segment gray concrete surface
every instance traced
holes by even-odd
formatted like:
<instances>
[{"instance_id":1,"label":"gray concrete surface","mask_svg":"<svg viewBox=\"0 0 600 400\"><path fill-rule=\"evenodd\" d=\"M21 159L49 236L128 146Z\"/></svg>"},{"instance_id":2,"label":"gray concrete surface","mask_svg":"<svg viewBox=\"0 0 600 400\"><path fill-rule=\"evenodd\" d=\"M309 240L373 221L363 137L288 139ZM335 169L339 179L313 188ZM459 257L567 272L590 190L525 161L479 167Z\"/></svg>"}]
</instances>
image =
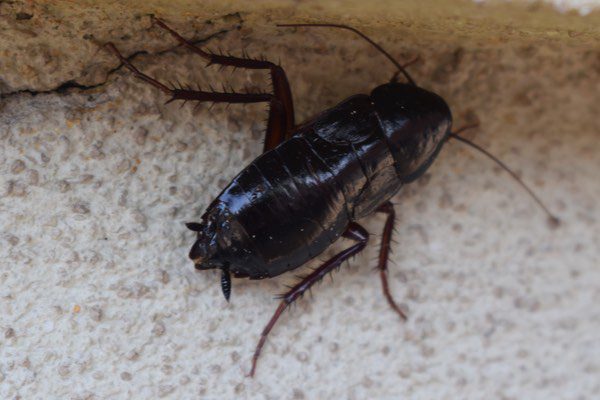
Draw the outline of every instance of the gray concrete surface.
<instances>
[{"instance_id":1,"label":"gray concrete surface","mask_svg":"<svg viewBox=\"0 0 600 400\"><path fill-rule=\"evenodd\" d=\"M186 255L195 237L182 224L197 219L209 202L242 167L261 152L265 106L198 107L168 104L164 95L133 78L93 42L112 40L143 70L163 80L206 84L227 81L235 87L265 87L265 73L211 69L149 24L147 14L103 13L100 6L81 10L47 6L21 11L28 3L0 4L2 23L0 127L0 397L8 399L235 398L294 399L338 398L597 399L600 393L600 226L600 163L600 50L594 29L557 30L546 35L501 33L497 42L458 35L432 42L444 32L414 22L415 35L408 39L355 14L339 14L338 19L355 21L404 61L418 54L422 60L410 69L419 83L443 95L452 107L457 126L479 119L481 127L468 135L517 170L561 218L562 226L552 230L542 213L520 188L489 161L456 143L448 144L426 176L394 197L399 218L390 279L393 292L410 318L402 324L385 303L373 266L383 220L378 216L364 221L373 238L368 249L283 316L266 345L254 379L245 378L258 336L277 304L273 297L295 280L291 274L265 281L235 280L230 304L221 297L217 273L196 273ZM282 62L290 78L300 121L352 94L366 91L389 78L394 70L362 42L339 32L312 31L276 32L268 15L248 13L194 17L183 13L169 22L188 36L239 54L242 49ZM548 18L564 18L545 9L527 11ZM33 17L17 19L17 12L31 12Z\"/></svg>"}]
</instances>

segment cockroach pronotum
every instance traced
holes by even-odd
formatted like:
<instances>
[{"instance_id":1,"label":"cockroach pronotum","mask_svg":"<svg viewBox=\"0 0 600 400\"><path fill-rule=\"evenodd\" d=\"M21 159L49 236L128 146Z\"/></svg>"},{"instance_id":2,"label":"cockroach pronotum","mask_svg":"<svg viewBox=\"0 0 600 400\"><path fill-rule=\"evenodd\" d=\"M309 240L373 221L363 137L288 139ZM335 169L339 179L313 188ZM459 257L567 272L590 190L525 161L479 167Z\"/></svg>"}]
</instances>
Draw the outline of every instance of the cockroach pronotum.
<instances>
[{"instance_id":1,"label":"cockroach pronotum","mask_svg":"<svg viewBox=\"0 0 600 400\"><path fill-rule=\"evenodd\" d=\"M212 54L192 44L160 20L155 18L154 23L170 34L180 43L212 64L239 68L269 70L273 85L273 93L244 93L205 91L169 87L141 72L119 53L111 42L106 45L136 77L154 86L175 100L202 102L245 103L268 102L270 107L263 153L241 171L209 206L199 222L185 224L198 235L189 255L198 270L222 269L221 284L223 295L229 301L232 275L237 278L262 279L273 277L297 268L320 254L341 237L356 242L313 270L281 296L281 302L260 336L252 361L250 376L254 375L258 358L268 335L284 310L315 283L365 248L370 234L356 221L374 213L384 213L386 217L377 265L385 299L403 321L407 317L394 300L388 288L387 267L395 215L391 199L401 187L421 177L435 159L445 142L451 138L466 144L488 156L515 179L543 209L554 224L559 223L537 196L504 164L481 147L457 134L468 127L452 131L452 114L446 102L438 95L418 86L403 66L381 47L361 32L348 26L333 24L283 24L279 27L326 27L350 30L367 41L395 65L397 71L389 82L374 88L369 95L354 95L302 124L295 125L291 90L283 68L269 61ZM406 83L398 83L398 74L405 76Z\"/></svg>"}]
</instances>

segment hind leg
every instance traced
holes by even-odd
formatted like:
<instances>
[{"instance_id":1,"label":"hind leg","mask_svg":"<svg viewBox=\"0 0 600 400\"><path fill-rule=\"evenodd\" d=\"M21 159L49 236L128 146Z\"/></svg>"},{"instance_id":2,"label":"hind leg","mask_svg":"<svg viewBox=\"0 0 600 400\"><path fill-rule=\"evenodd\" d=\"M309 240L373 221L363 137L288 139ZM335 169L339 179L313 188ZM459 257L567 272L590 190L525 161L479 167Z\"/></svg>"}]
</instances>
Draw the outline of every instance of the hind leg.
<instances>
[{"instance_id":1,"label":"hind leg","mask_svg":"<svg viewBox=\"0 0 600 400\"><path fill-rule=\"evenodd\" d=\"M363 250L368 242L368 233L363 227L355 223L350 223L343 235L346 238L356 241L357 243L337 254L305 277L297 284L282 296L282 300L271 319L263 331L252 359L252 367L249 376L253 376L255 372L257 362L268 335L285 309L312 286L321 279L336 268L340 266L342 262L357 254Z\"/></svg>"},{"instance_id":2,"label":"hind leg","mask_svg":"<svg viewBox=\"0 0 600 400\"><path fill-rule=\"evenodd\" d=\"M398 314L401 319L406 320L406 315L395 302L389 290L387 275L388 268L387 267L390 250L390 246L395 218L395 212L392 204L389 201L379 206L376 211L387 214L387 216L382 236L382 240L378 260L378 268L381 280L383 293L390 307Z\"/></svg>"},{"instance_id":3,"label":"hind leg","mask_svg":"<svg viewBox=\"0 0 600 400\"><path fill-rule=\"evenodd\" d=\"M144 81L164 92L166 94L171 96L170 102L176 100L207 102L242 103L271 102L276 100L272 94L264 93L240 93L212 92L197 90L180 89L170 88L159 81L143 73L126 59L116 48L113 43L107 43L106 45L134 75L135 77Z\"/></svg>"},{"instance_id":4,"label":"hind leg","mask_svg":"<svg viewBox=\"0 0 600 400\"><path fill-rule=\"evenodd\" d=\"M235 68L254 69L260 69L269 70L273 86L273 100L271 101L264 147L264 151L270 150L289 137L295 125L294 120L294 116L293 101L290 86L285 72L282 67L269 61L220 55L208 52L188 41L167 25L160 18L153 21L160 27L168 32L178 41L189 49L207 60L209 65L216 64L224 66L231 66Z\"/></svg>"},{"instance_id":5,"label":"hind leg","mask_svg":"<svg viewBox=\"0 0 600 400\"><path fill-rule=\"evenodd\" d=\"M214 64L250 69L269 69L273 85L274 93L232 93L170 88L157 80L143 73L129 62L117 49L112 43L105 44L136 77L164 92L171 97L170 101L178 100L204 102L245 103L267 102L270 104L268 121L263 151L271 150L283 141L290 137L294 126L294 114L291 90L284 70L279 66L268 61L212 54L201 49L182 37L159 19L155 19L156 24L167 31L181 43L197 54L208 60L208 65Z\"/></svg>"}]
</instances>

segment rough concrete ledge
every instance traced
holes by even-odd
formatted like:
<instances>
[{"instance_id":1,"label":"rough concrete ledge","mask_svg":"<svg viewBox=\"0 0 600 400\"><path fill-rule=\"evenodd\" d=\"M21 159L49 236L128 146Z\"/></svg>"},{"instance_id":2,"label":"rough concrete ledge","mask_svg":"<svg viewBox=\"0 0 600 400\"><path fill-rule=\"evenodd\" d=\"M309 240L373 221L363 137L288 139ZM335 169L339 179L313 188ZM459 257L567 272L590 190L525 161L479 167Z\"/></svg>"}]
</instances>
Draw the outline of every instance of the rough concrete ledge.
<instances>
[{"instance_id":1,"label":"rough concrete ledge","mask_svg":"<svg viewBox=\"0 0 600 400\"><path fill-rule=\"evenodd\" d=\"M596 399L600 393L600 278L599 229L600 167L600 13L559 12L542 3L474 3L463 1L300 1L151 1L117 2L78 1L0 2L0 393L1 399L224 398L300 399L331 398ZM266 281L235 280L231 303L224 302L214 273L196 273L186 256L194 237L182 224L197 218L210 201L239 170L260 153L265 114L264 106L198 108L168 104L162 94L131 77L98 43L113 42L141 69L164 81L269 88L263 72L210 69L151 24L151 15L160 16L184 35L208 47L280 60L290 78L299 122L355 93L365 93L391 76L394 70L379 54L345 31L275 29L276 22L343 22L364 30L402 61L420 57L410 70L419 84L442 95L452 107L456 126L479 120L481 126L469 136L514 167L564 221L558 230L549 228L543 214L509 178L486 159L450 142L426 176L394 197L399 218L390 280L393 292L410 316L404 324L389 310L372 269L383 221L379 216L363 221L373 237L368 249L284 316L268 341L255 379L244 378L259 334L276 306L273 296L295 280L291 274Z\"/></svg>"},{"instance_id":2,"label":"rough concrete ledge","mask_svg":"<svg viewBox=\"0 0 600 400\"><path fill-rule=\"evenodd\" d=\"M151 27L151 15L161 16L177 26L185 34L201 38L235 29L243 28L242 36L250 41L261 40L268 42L290 35L274 28L276 22L340 21L368 31L382 41L393 41L407 47L432 46L458 46L468 48L497 48L502 46L533 45L551 46L555 51L561 46L597 49L600 36L600 11L581 18L576 11L560 15L549 5L541 3L509 3L497 2L478 4L466 1L394 1L380 0L368 6L361 1L324 2L264 1L249 2L229 1L152 1L102 2L86 0L74 3L69 1L28 2L14 1L1 3L3 30L0 34L3 74L0 84L0 94L22 90L48 91L70 83L86 86L98 85L106 80L106 75L116 64L107 54L99 53L96 43L114 41L126 50L154 53L165 49L168 44L163 33ZM329 32L329 42L348 34L339 32ZM306 46L311 46L311 41L301 40Z\"/></svg>"}]
</instances>

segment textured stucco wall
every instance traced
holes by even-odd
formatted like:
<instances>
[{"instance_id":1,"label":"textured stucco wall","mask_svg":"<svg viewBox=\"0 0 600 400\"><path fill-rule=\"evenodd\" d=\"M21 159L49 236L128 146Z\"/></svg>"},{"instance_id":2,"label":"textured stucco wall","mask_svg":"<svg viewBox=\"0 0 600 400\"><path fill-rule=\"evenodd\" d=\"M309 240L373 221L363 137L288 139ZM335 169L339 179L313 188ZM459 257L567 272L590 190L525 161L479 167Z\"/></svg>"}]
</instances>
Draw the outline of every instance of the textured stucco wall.
<instances>
[{"instance_id":1,"label":"textured stucco wall","mask_svg":"<svg viewBox=\"0 0 600 400\"><path fill-rule=\"evenodd\" d=\"M424 1L401 2L319 2L148 1L144 2L1 2L0 12L0 397L9 399L200 398L345 398L594 399L600 395L600 251L599 171L600 165L600 15L557 14L549 5ZM418 83L443 95L453 109L457 126L477 119L482 126L468 135L519 171L563 221L560 229L550 229L543 214L515 183L488 160L455 143L448 144L426 176L393 198L399 215L390 278L392 290L410 317L401 324L382 297L378 276L372 271L383 220L379 216L363 221L373 236L367 251L324 282L281 319L265 347L255 379L245 378L258 336L277 304L273 297L295 279L290 274L267 281L234 280L231 304L223 300L215 273L196 273L186 255L194 237L182 224L195 218L236 172L260 153L265 106L198 107L164 104L164 95L136 80L94 43L112 41L143 70L165 81L265 87L264 72L219 70L174 45L173 40L150 24L149 13L159 15L186 36L239 55L242 49L282 62L291 81L299 121L355 93L366 92L391 76L393 69L366 44L343 32L276 30L276 22L330 20L362 28L402 60L421 56L411 70Z\"/></svg>"}]
</instances>

